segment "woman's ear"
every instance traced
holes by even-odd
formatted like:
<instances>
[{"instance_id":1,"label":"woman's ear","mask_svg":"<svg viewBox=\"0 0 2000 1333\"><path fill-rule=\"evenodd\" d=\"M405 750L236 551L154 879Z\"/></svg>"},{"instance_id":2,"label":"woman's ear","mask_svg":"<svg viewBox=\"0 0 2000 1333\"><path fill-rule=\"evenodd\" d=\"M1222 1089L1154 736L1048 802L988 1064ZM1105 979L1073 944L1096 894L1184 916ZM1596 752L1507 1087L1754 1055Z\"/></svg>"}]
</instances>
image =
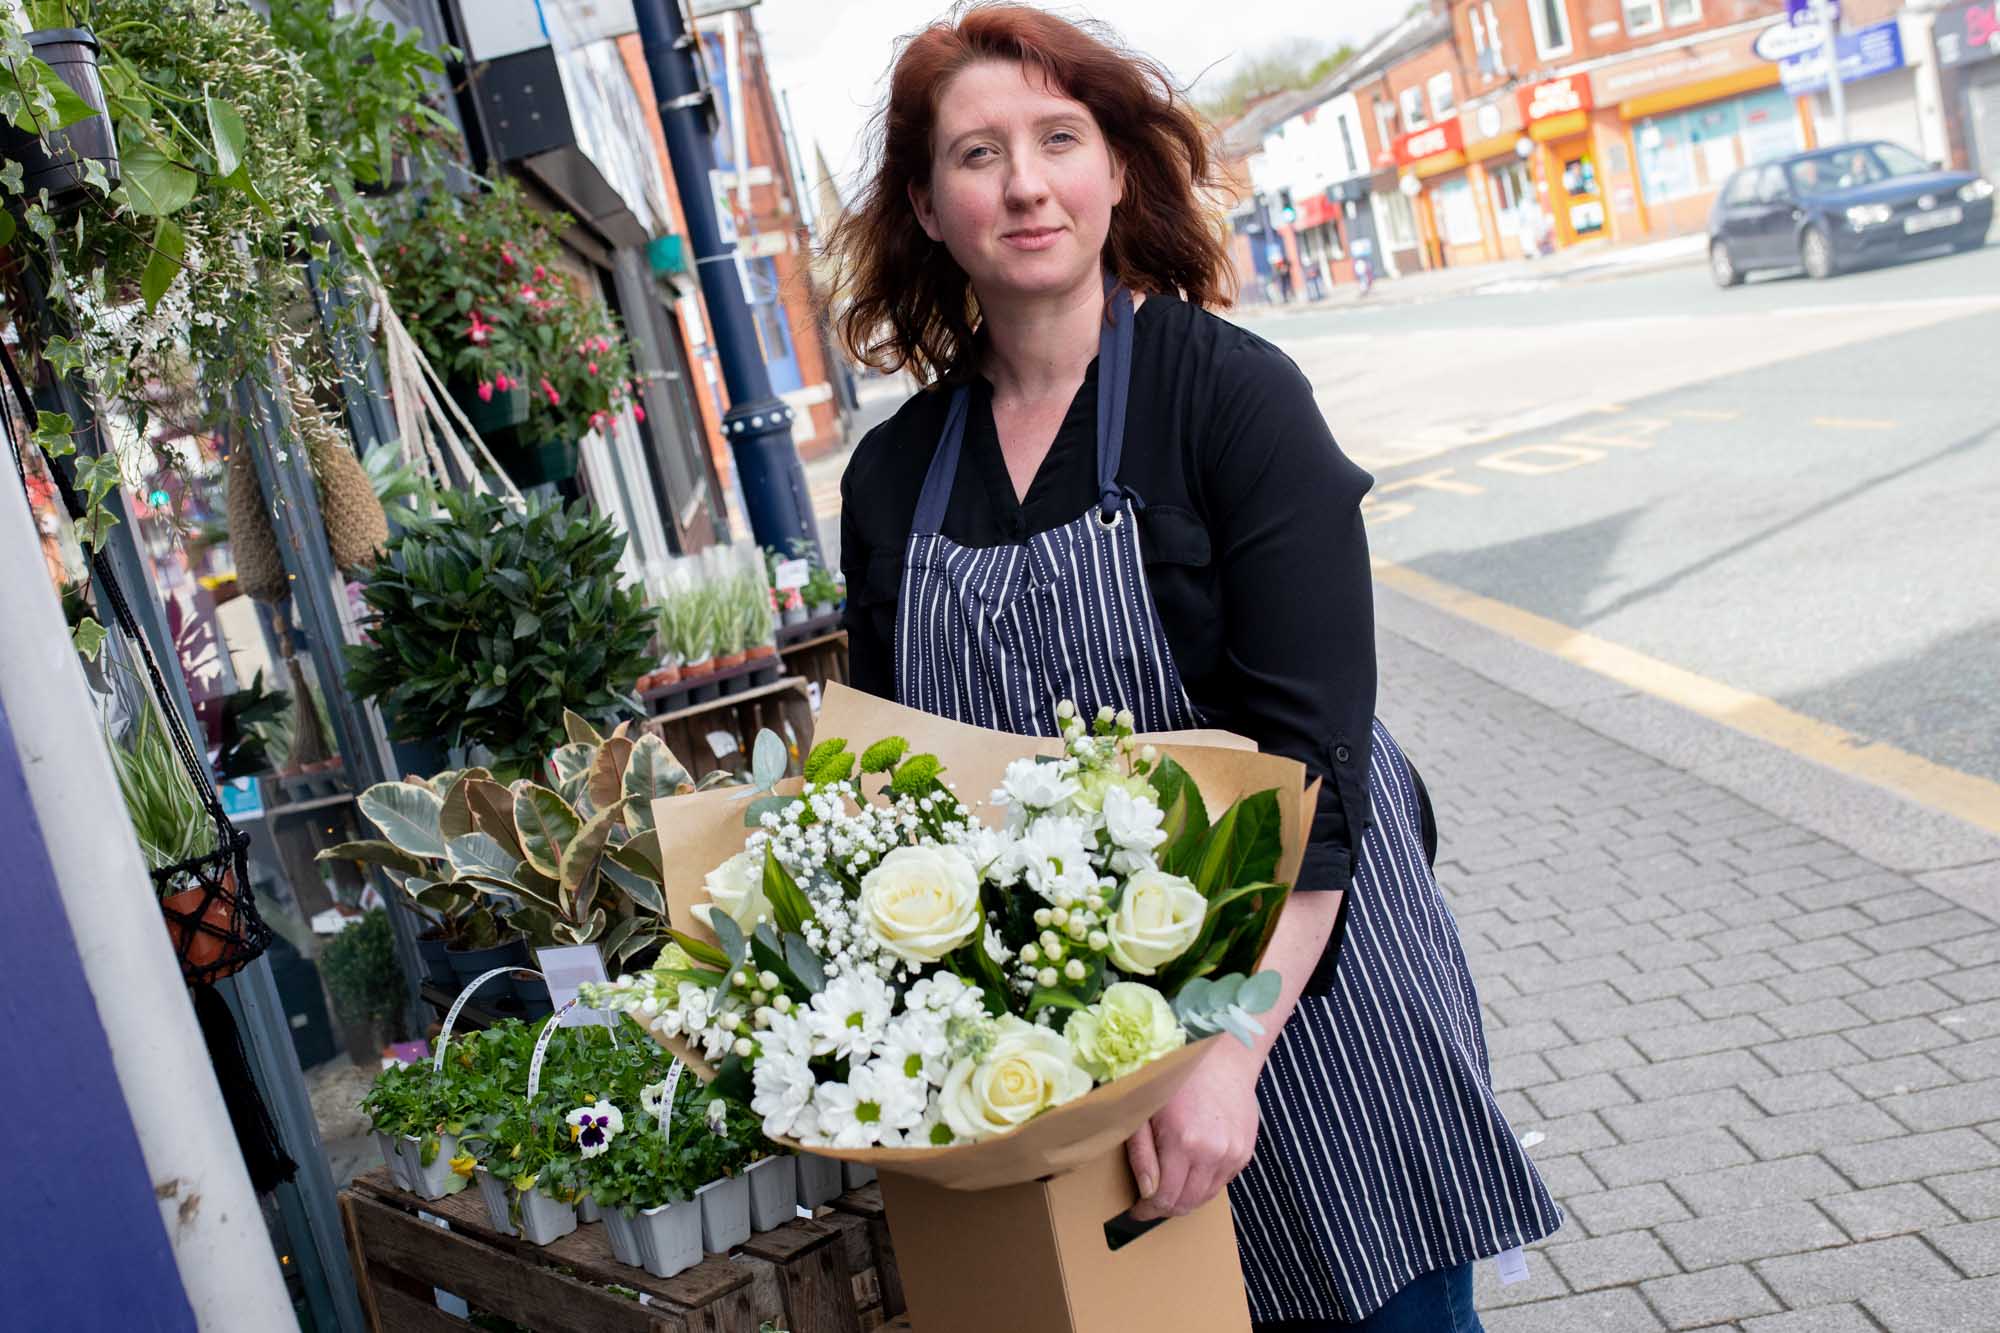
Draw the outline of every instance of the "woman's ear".
<instances>
[{"instance_id":1,"label":"woman's ear","mask_svg":"<svg viewBox=\"0 0 2000 1333\"><path fill-rule=\"evenodd\" d=\"M1114 149L1108 152L1113 184L1112 203L1114 207L1122 203L1125 197L1126 179L1125 165L1121 157Z\"/></svg>"},{"instance_id":2,"label":"woman's ear","mask_svg":"<svg viewBox=\"0 0 2000 1333\"><path fill-rule=\"evenodd\" d=\"M931 197L930 188L912 181L907 187L908 199L922 229L933 242L938 242L942 239Z\"/></svg>"}]
</instances>

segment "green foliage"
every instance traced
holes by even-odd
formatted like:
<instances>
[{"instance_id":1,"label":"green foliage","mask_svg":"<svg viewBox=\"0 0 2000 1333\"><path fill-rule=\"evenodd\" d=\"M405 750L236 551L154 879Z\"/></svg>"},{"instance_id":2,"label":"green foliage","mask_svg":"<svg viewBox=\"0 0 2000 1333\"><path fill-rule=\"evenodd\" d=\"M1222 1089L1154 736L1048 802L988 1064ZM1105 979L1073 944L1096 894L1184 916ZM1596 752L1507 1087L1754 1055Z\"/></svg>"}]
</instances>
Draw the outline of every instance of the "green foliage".
<instances>
[{"instance_id":1,"label":"green foliage","mask_svg":"<svg viewBox=\"0 0 2000 1333\"><path fill-rule=\"evenodd\" d=\"M266 690L260 668L249 686L237 690L224 700L221 723L221 744L216 762L217 778L225 782L266 772L272 767L271 747L285 732L284 724L290 707L290 698L286 693Z\"/></svg>"},{"instance_id":2,"label":"green foliage","mask_svg":"<svg viewBox=\"0 0 2000 1333\"><path fill-rule=\"evenodd\" d=\"M107 739L120 792L149 869L156 870L212 852L217 844L215 824L194 782L175 749L163 723L148 704L123 744Z\"/></svg>"},{"instance_id":3,"label":"green foliage","mask_svg":"<svg viewBox=\"0 0 2000 1333\"><path fill-rule=\"evenodd\" d=\"M1224 123L1242 114L1250 104L1273 93L1312 87L1331 75L1354 55L1353 48L1344 44L1329 49L1323 42L1288 40L1241 58L1211 85L1196 95L1196 106L1213 122Z\"/></svg>"},{"instance_id":4,"label":"green foliage","mask_svg":"<svg viewBox=\"0 0 2000 1333\"><path fill-rule=\"evenodd\" d=\"M411 518L366 576L372 643L347 647L350 687L361 697L382 700L394 717L392 734L399 739L440 738L450 745L477 744L491 749L503 771L522 774L564 742L564 711L602 720L637 706L621 691L647 664L652 618L637 587L622 586L617 565L626 539L613 523L584 506L532 499L521 509L495 495L441 493L437 515Z\"/></svg>"},{"instance_id":5,"label":"green foliage","mask_svg":"<svg viewBox=\"0 0 2000 1333\"><path fill-rule=\"evenodd\" d=\"M374 1023L392 1031L401 1031L400 1019L407 996L401 970L396 958L393 934L387 912L377 907L328 941L317 960L338 1015L345 1023Z\"/></svg>"}]
</instances>

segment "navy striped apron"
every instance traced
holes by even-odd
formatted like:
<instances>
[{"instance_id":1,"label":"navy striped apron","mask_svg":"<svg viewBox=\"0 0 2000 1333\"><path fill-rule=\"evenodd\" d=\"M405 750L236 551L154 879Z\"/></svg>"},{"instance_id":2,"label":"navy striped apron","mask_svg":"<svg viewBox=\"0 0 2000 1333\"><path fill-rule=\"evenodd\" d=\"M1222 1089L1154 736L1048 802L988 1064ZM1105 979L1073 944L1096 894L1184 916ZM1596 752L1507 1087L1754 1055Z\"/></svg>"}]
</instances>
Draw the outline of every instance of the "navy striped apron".
<instances>
[{"instance_id":1,"label":"navy striped apron","mask_svg":"<svg viewBox=\"0 0 2000 1333\"><path fill-rule=\"evenodd\" d=\"M1253 1321L1360 1320L1419 1276L1515 1248L1555 1231L1561 1217L1495 1103L1476 997L1457 932L1422 849L1420 806L1409 764L1379 719L1373 729L1369 784L1373 815L1356 857L1337 966L1325 991L1304 996L1271 1052L1257 1088L1261 1128L1253 1159L1229 1190ZM1144 576L1133 498L1117 482L1130 373L1133 315L1128 293L1111 291L1112 320L1100 336L1097 412L1097 503L1079 519L1017 545L968 549L940 532L962 450L970 390L955 390L942 438L922 487L907 551L895 634L898 701L961 722L1022 734L1058 735L1055 705L1070 698L1087 717L1104 705L1131 710L1140 731L1183 730L1202 725L1181 680Z\"/></svg>"}]
</instances>

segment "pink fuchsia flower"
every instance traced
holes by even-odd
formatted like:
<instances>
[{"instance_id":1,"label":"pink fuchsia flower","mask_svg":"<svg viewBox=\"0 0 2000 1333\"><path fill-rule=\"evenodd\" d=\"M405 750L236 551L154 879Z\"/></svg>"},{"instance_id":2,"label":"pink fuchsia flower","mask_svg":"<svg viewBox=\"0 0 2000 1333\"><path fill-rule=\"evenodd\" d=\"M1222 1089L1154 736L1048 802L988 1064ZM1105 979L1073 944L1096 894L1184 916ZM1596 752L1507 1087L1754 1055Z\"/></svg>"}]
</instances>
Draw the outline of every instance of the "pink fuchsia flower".
<instances>
[{"instance_id":1,"label":"pink fuchsia flower","mask_svg":"<svg viewBox=\"0 0 2000 1333\"><path fill-rule=\"evenodd\" d=\"M597 376L599 368L597 361L591 361L587 363L587 370L590 375Z\"/></svg>"},{"instance_id":2,"label":"pink fuchsia flower","mask_svg":"<svg viewBox=\"0 0 2000 1333\"><path fill-rule=\"evenodd\" d=\"M516 264L516 260L513 254L509 250L502 248L500 252L500 258L503 266L512 267Z\"/></svg>"},{"instance_id":3,"label":"pink fuchsia flower","mask_svg":"<svg viewBox=\"0 0 2000 1333\"><path fill-rule=\"evenodd\" d=\"M545 267L540 264L536 264L533 270L533 276L538 281L543 280L546 275Z\"/></svg>"},{"instance_id":4,"label":"pink fuchsia flower","mask_svg":"<svg viewBox=\"0 0 2000 1333\"><path fill-rule=\"evenodd\" d=\"M478 312L475 310L470 313L470 321L466 334L467 338L476 345L485 345L489 339L489 332L491 327L482 320Z\"/></svg>"},{"instance_id":5,"label":"pink fuchsia flower","mask_svg":"<svg viewBox=\"0 0 2000 1333\"><path fill-rule=\"evenodd\" d=\"M481 381L477 388L478 395L483 402L490 402L494 393L495 385L490 381Z\"/></svg>"},{"instance_id":6,"label":"pink fuchsia flower","mask_svg":"<svg viewBox=\"0 0 2000 1333\"><path fill-rule=\"evenodd\" d=\"M537 290L531 285L524 284L519 290L519 295L522 300L532 303L538 299Z\"/></svg>"},{"instance_id":7,"label":"pink fuchsia flower","mask_svg":"<svg viewBox=\"0 0 2000 1333\"><path fill-rule=\"evenodd\" d=\"M632 405L631 410L636 421L643 422L646 420L646 415L642 405L635 402Z\"/></svg>"},{"instance_id":8,"label":"pink fuchsia flower","mask_svg":"<svg viewBox=\"0 0 2000 1333\"><path fill-rule=\"evenodd\" d=\"M591 414L590 423L593 430L601 430L609 421L609 415L601 410Z\"/></svg>"},{"instance_id":9,"label":"pink fuchsia flower","mask_svg":"<svg viewBox=\"0 0 2000 1333\"><path fill-rule=\"evenodd\" d=\"M457 235L457 240L459 244L465 244L468 240L468 234L464 232L459 232Z\"/></svg>"},{"instance_id":10,"label":"pink fuchsia flower","mask_svg":"<svg viewBox=\"0 0 2000 1333\"><path fill-rule=\"evenodd\" d=\"M496 375L493 382L495 389L501 392L505 392L512 386L513 382L504 372Z\"/></svg>"},{"instance_id":11,"label":"pink fuchsia flower","mask_svg":"<svg viewBox=\"0 0 2000 1333\"><path fill-rule=\"evenodd\" d=\"M544 376L540 380L540 386L551 406L560 405L561 396L551 383Z\"/></svg>"}]
</instances>

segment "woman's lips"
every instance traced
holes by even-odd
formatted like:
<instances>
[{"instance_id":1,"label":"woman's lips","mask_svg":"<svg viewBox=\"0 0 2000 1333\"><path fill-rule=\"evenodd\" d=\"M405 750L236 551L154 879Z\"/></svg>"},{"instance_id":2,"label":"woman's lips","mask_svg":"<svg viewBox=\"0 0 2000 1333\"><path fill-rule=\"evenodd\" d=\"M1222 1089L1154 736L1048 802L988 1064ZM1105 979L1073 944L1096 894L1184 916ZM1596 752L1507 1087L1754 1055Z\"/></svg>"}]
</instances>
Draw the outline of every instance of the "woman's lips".
<instances>
[{"instance_id":1,"label":"woman's lips","mask_svg":"<svg viewBox=\"0 0 2000 1333\"><path fill-rule=\"evenodd\" d=\"M1021 230L1004 234L1001 239L1007 244L1020 250L1031 251L1045 250L1055 243L1062 233L1060 228L1038 228Z\"/></svg>"}]
</instances>

